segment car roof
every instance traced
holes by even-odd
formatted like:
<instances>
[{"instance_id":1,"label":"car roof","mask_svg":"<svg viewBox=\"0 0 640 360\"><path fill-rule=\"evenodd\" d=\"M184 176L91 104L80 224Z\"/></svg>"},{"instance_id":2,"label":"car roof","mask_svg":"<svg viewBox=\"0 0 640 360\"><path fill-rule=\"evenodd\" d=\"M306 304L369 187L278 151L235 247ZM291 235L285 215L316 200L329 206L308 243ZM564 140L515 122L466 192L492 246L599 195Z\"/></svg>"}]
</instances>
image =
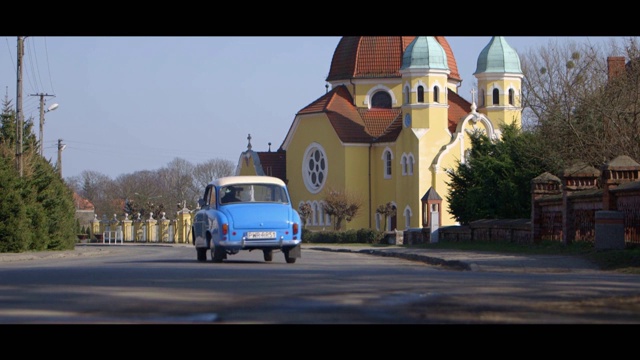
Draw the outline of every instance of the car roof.
<instances>
[{"instance_id":1,"label":"car roof","mask_svg":"<svg viewBox=\"0 0 640 360\"><path fill-rule=\"evenodd\" d=\"M273 184L283 186L285 186L285 182L278 178L270 176L228 176L213 180L210 184L216 186L216 187L232 185L243 184L259 183L268 184Z\"/></svg>"}]
</instances>

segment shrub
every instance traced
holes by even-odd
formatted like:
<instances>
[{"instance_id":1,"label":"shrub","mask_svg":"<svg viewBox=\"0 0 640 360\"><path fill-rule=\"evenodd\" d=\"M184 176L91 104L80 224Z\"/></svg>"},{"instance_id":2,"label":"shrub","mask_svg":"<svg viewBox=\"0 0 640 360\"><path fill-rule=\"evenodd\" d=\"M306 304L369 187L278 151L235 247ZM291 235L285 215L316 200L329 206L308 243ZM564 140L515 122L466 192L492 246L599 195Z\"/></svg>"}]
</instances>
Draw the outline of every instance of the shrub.
<instances>
[{"instance_id":1,"label":"shrub","mask_svg":"<svg viewBox=\"0 0 640 360\"><path fill-rule=\"evenodd\" d=\"M303 229L302 238L303 243L313 243L350 244L356 243L365 244L381 244L384 237L384 232L370 229L365 229L341 231L314 231Z\"/></svg>"}]
</instances>

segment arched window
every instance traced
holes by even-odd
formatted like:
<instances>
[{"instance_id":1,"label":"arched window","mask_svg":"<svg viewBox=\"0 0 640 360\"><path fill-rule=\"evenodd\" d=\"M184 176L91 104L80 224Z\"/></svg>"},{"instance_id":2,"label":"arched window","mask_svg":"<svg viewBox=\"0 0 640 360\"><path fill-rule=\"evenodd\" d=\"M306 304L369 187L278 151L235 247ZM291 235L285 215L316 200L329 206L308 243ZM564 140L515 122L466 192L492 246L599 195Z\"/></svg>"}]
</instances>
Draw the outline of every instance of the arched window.
<instances>
[{"instance_id":1,"label":"arched window","mask_svg":"<svg viewBox=\"0 0 640 360\"><path fill-rule=\"evenodd\" d=\"M318 225L319 223L320 210L317 203L314 202L312 208L313 219L312 224L314 225Z\"/></svg>"},{"instance_id":2,"label":"arched window","mask_svg":"<svg viewBox=\"0 0 640 360\"><path fill-rule=\"evenodd\" d=\"M407 207L404 212L405 222L405 229L409 229L410 228L410 224L412 213L409 207Z\"/></svg>"},{"instance_id":3,"label":"arched window","mask_svg":"<svg viewBox=\"0 0 640 360\"><path fill-rule=\"evenodd\" d=\"M497 89L493 89L493 105L498 105L499 103L499 90Z\"/></svg>"},{"instance_id":4,"label":"arched window","mask_svg":"<svg viewBox=\"0 0 640 360\"><path fill-rule=\"evenodd\" d=\"M401 159L401 163L402 173L403 176L407 174L407 160L408 162L407 156L403 154Z\"/></svg>"},{"instance_id":5,"label":"arched window","mask_svg":"<svg viewBox=\"0 0 640 360\"><path fill-rule=\"evenodd\" d=\"M409 175L413 175L414 169L414 160L413 155L409 155L407 160L408 164L408 173Z\"/></svg>"},{"instance_id":6,"label":"arched window","mask_svg":"<svg viewBox=\"0 0 640 360\"><path fill-rule=\"evenodd\" d=\"M371 107L374 108L383 108L390 109L392 106L392 101L391 97L388 92L384 91L378 91L372 96L371 101Z\"/></svg>"},{"instance_id":7,"label":"arched window","mask_svg":"<svg viewBox=\"0 0 640 360\"><path fill-rule=\"evenodd\" d=\"M327 226L331 226L331 216L324 211L324 206L322 206L326 203L324 202L325 201L321 202L321 206L324 216L324 224Z\"/></svg>"},{"instance_id":8,"label":"arched window","mask_svg":"<svg viewBox=\"0 0 640 360\"><path fill-rule=\"evenodd\" d=\"M514 89L509 89L509 104L513 106L515 105L515 94Z\"/></svg>"},{"instance_id":9,"label":"arched window","mask_svg":"<svg viewBox=\"0 0 640 360\"><path fill-rule=\"evenodd\" d=\"M480 95L479 99L480 101L480 105L481 107L485 106L485 93L484 89L481 89L480 91Z\"/></svg>"},{"instance_id":10,"label":"arched window","mask_svg":"<svg viewBox=\"0 0 640 360\"><path fill-rule=\"evenodd\" d=\"M417 87L417 102L420 103L424 103L424 87L421 85Z\"/></svg>"},{"instance_id":11,"label":"arched window","mask_svg":"<svg viewBox=\"0 0 640 360\"><path fill-rule=\"evenodd\" d=\"M405 104L409 104L410 102L410 96L409 87L407 86L404 87L403 96L403 103Z\"/></svg>"},{"instance_id":12,"label":"arched window","mask_svg":"<svg viewBox=\"0 0 640 360\"><path fill-rule=\"evenodd\" d=\"M440 102L439 101L439 88L436 86L434 86L433 91L433 101L436 103Z\"/></svg>"},{"instance_id":13,"label":"arched window","mask_svg":"<svg viewBox=\"0 0 640 360\"><path fill-rule=\"evenodd\" d=\"M384 161L384 177L386 178L390 178L392 174L392 155L390 150L386 150L384 153L383 157Z\"/></svg>"}]
</instances>

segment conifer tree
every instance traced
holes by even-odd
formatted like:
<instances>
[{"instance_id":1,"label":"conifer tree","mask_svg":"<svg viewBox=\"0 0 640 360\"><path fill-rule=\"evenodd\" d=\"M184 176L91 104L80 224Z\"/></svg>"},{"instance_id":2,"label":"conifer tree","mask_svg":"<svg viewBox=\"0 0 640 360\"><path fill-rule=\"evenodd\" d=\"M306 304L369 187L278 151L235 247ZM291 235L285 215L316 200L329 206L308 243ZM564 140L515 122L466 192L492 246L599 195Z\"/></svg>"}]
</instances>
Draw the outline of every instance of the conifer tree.
<instances>
[{"instance_id":1,"label":"conifer tree","mask_svg":"<svg viewBox=\"0 0 640 360\"><path fill-rule=\"evenodd\" d=\"M531 190L530 183L532 179L544 172L548 165L536 156L536 146L532 134L520 130L514 124L502 126L502 139L495 141L491 140L484 132L477 131L471 135L471 153L466 163L458 162L457 167L453 169L447 169L450 177L448 184L451 190L447 196L450 211L459 223L466 224L472 221L483 219L506 219L529 218L531 209Z\"/></svg>"}]
</instances>

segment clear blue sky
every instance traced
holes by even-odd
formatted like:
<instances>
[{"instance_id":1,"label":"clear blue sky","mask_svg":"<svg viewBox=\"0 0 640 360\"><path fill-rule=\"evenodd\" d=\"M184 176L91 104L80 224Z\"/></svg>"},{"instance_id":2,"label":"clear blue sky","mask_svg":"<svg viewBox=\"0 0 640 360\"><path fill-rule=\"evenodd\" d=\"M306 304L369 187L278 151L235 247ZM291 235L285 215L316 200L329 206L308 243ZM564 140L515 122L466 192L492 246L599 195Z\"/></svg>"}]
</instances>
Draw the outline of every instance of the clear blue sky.
<instances>
[{"instance_id":1,"label":"clear blue sky","mask_svg":"<svg viewBox=\"0 0 640 360\"><path fill-rule=\"evenodd\" d=\"M339 37L217 37L28 37L25 41L25 54L23 60L23 108L25 119L35 118L34 134L39 135L39 97L32 94L47 94L45 109L58 102L59 108L45 114L44 139L44 156L56 164L58 138L67 146L62 153L63 177L77 176L84 170L97 171L113 178L140 170L157 170L178 157L196 164L215 158L229 160L236 164L247 145L247 135L251 133L253 150L257 151L275 150L280 146L298 111L325 93L325 82ZM470 100L477 57L490 40L489 36L472 37L446 37L455 55L463 82L459 94ZM16 105L16 58L17 38L4 36L0 45L0 70L1 100L7 95ZM507 37L507 42L520 53L548 45L550 40L609 41L599 37Z\"/></svg>"}]
</instances>

